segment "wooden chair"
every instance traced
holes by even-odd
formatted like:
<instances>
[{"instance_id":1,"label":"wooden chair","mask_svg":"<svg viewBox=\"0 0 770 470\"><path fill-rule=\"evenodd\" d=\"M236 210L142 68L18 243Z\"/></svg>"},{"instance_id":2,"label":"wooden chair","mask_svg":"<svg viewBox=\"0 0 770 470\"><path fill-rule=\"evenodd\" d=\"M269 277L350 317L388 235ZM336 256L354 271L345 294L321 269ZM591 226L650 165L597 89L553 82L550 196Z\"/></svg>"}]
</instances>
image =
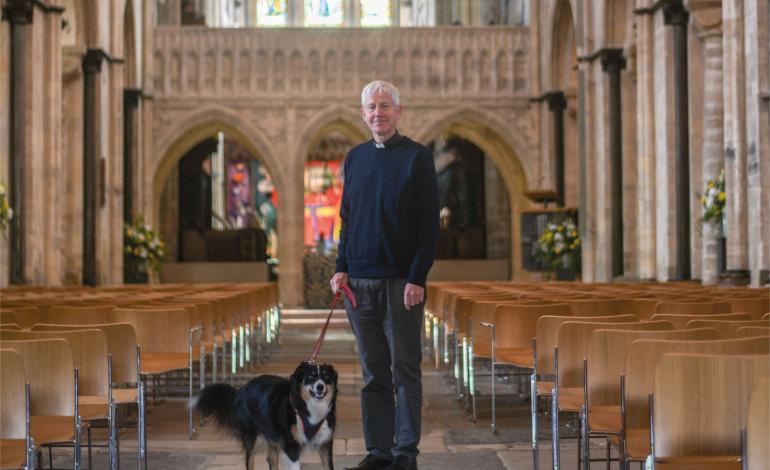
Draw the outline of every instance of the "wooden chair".
<instances>
[{"instance_id":1,"label":"wooden chair","mask_svg":"<svg viewBox=\"0 0 770 470\"><path fill-rule=\"evenodd\" d=\"M747 313L728 313L726 314L698 315L676 314L654 314L651 319L667 321L673 324L676 329L682 329L686 328L688 323L692 320L751 320L751 315Z\"/></svg>"},{"instance_id":2,"label":"wooden chair","mask_svg":"<svg viewBox=\"0 0 770 470\"><path fill-rule=\"evenodd\" d=\"M7 330L15 330L19 331L22 329L19 324L13 323L0 323L0 329Z\"/></svg>"},{"instance_id":3,"label":"wooden chair","mask_svg":"<svg viewBox=\"0 0 770 470\"><path fill-rule=\"evenodd\" d=\"M141 357L135 331L130 323L91 324L87 327L102 330L107 342L107 348L111 358L112 371L111 378L112 400L116 408L122 406L136 405L138 418L138 457L141 468L147 468L146 453L146 416L144 388L139 372L141 368ZM64 325L38 324L33 327L31 331L47 331L52 332L83 329L81 325ZM119 450L119 423L115 414L115 445Z\"/></svg>"},{"instance_id":4,"label":"wooden chair","mask_svg":"<svg viewBox=\"0 0 770 470\"><path fill-rule=\"evenodd\" d=\"M40 314L38 308L34 306L24 305L18 305L11 307L3 307L1 311L12 311L17 320L10 323L17 323L22 328L28 328L30 327L39 321ZM4 321L0 323L5 323Z\"/></svg>"},{"instance_id":5,"label":"wooden chair","mask_svg":"<svg viewBox=\"0 0 770 470\"><path fill-rule=\"evenodd\" d=\"M732 308L729 302L703 302L681 301L661 301L655 305L655 313L702 315L710 314L733 313Z\"/></svg>"},{"instance_id":6,"label":"wooden chair","mask_svg":"<svg viewBox=\"0 0 770 470\"><path fill-rule=\"evenodd\" d=\"M75 470L80 468L81 453L80 449L82 428L77 399L78 389L78 372L74 365L71 347L68 342L62 339L49 340L0 341L0 348L14 349L23 360L27 380L30 385L30 434L36 446L43 447L58 446L63 443L72 444L74 449L73 466Z\"/></svg>"},{"instance_id":7,"label":"wooden chair","mask_svg":"<svg viewBox=\"0 0 770 470\"><path fill-rule=\"evenodd\" d=\"M735 334L738 328L743 327L770 327L770 322L762 320L737 321L729 320L700 320L693 320L688 323L687 328L702 328L704 327L715 328L721 332L724 337L729 337Z\"/></svg>"},{"instance_id":8,"label":"wooden chair","mask_svg":"<svg viewBox=\"0 0 770 470\"><path fill-rule=\"evenodd\" d=\"M761 319L764 320L770 320L770 312L768 312L763 315Z\"/></svg>"},{"instance_id":9,"label":"wooden chair","mask_svg":"<svg viewBox=\"0 0 770 470\"><path fill-rule=\"evenodd\" d=\"M16 315L13 310L3 309L0 312L0 324L17 324L19 323Z\"/></svg>"},{"instance_id":10,"label":"wooden chair","mask_svg":"<svg viewBox=\"0 0 770 470\"><path fill-rule=\"evenodd\" d=\"M476 357L489 358L491 362L492 431L496 433L496 364L506 364L522 369L532 369L533 365L532 360L533 356L532 343L538 319L547 315L561 315L569 312L568 308L565 304L535 303L524 302L495 304L493 308L491 321L473 316L472 321L473 325L491 329L489 348L488 352L483 348L477 352L475 338L472 338L471 356L470 363ZM472 405L473 418L476 419L476 407L475 376L472 375L471 383Z\"/></svg>"},{"instance_id":11,"label":"wooden chair","mask_svg":"<svg viewBox=\"0 0 770 470\"><path fill-rule=\"evenodd\" d=\"M746 425L749 398L754 385L767 374L770 363L770 355L710 355L674 353L663 355L656 369L654 395L649 400L653 419L651 425L653 465L658 470L664 470L696 465L700 468L705 468L709 465L718 465L720 469L741 469L741 431Z\"/></svg>"},{"instance_id":12,"label":"wooden chair","mask_svg":"<svg viewBox=\"0 0 770 470\"><path fill-rule=\"evenodd\" d=\"M0 349L0 371L2 371L2 380L0 380L0 468L22 468L26 470L34 468L35 456L35 447L30 435L30 419L29 386L26 380L26 374L23 361L17 352L11 349Z\"/></svg>"},{"instance_id":13,"label":"wooden chair","mask_svg":"<svg viewBox=\"0 0 770 470\"><path fill-rule=\"evenodd\" d=\"M765 377L755 385L750 397L748 408L748 420L746 428L746 451L743 457L748 470L770 470L770 430L770 378Z\"/></svg>"},{"instance_id":14,"label":"wooden chair","mask_svg":"<svg viewBox=\"0 0 770 470\"><path fill-rule=\"evenodd\" d=\"M565 412L572 413L579 413L583 405L583 361L586 356L591 333L599 329L620 329L653 331L672 330L673 326L667 322L607 323L573 321L564 322L559 328L557 344L554 353L554 365L555 379L551 402L553 459L555 467L560 467L560 448L559 413ZM581 459L579 446L578 458Z\"/></svg>"},{"instance_id":15,"label":"wooden chair","mask_svg":"<svg viewBox=\"0 0 770 470\"><path fill-rule=\"evenodd\" d=\"M672 352L716 354L770 354L770 338L745 338L738 339L703 341L637 340L631 344L626 355L626 362L621 406L623 410L623 430L620 437L610 436L610 444L621 450L623 460L627 462L636 461L644 461L650 453L650 419L648 395L654 391L655 365L664 354Z\"/></svg>"},{"instance_id":16,"label":"wooden chair","mask_svg":"<svg viewBox=\"0 0 770 470\"><path fill-rule=\"evenodd\" d=\"M143 377L156 377L176 371L187 371L189 375L188 390L188 399L192 399L193 393L194 365L199 359L201 326L191 326L189 314L185 309L160 308L156 309L116 308L111 313L112 322L123 322L131 324L135 330L137 339L142 351L140 372ZM196 432L193 421L192 407L188 411L188 427L189 437L192 438Z\"/></svg>"},{"instance_id":17,"label":"wooden chair","mask_svg":"<svg viewBox=\"0 0 770 470\"><path fill-rule=\"evenodd\" d=\"M584 378L584 405L581 410L582 427L581 428L583 449L582 453L584 469L590 467L590 438L595 437L607 438L612 435L620 435L622 428L621 395L620 377L624 375L625 355L632 342L638 339L679 340L715 340L720 338L718 331L712 328L702 328L698 329L649 331L641 330L623 330L601 329L594 331L590 336L587 356L584 362L583 374ZM610 462L610 447L608 442L606 460Z\"/></svg>"},{"instance_id":18,"label":"wooden chair","mask_svg":"<svg viewBox=\"0 0 770 470\"><path fill-rule=\"evenodd\" d=\"M45 311L40 313L40 320L36 323L65 324L80 324L82 325L110 323L110 312L117 306L113 304L91 304L89 305L52 305Z\"/></svg>"},{"instance_id":19,"label":"wooden chair","mask_svg":"<svg viewBox=\"0 0 770 470\"><path fill-rule=\"evenodd\" d=\"M111 389L111 357L108 351L106 337L100 329L80 329L61 331L0 331L0 340L30 340L63 339L67 341L71 348L74 365L79 371L78 401L79 407L79 415L82 421L88 423L89 464L91 461L91 424L98 422L106 422L109 432L108 444L110 456L111 468L117 468L117 455L115 417Z\"/></svg>"},{"instance_id":20,"label":"wooden chair","mask_svg":"<svg viewBox=\"0 0 770 470\"><path fill-rule=\"evenodd\" d=\"M561 325L569 321L577 320L570 315L548 315L538 319L535 331L535 336L532 340L533 354L533 370L530 379L530 405L532 434L531 439L533 451L533 465L536 469L539 465L538 415L538 398L545 396L552 396L555 378L554 352L557 345L559 329ZM634 315L623 315L592 317L581 317L579 321L603 321L611 323L631 323L638 322L638 318Z\"/></svg>"}]
</instances>

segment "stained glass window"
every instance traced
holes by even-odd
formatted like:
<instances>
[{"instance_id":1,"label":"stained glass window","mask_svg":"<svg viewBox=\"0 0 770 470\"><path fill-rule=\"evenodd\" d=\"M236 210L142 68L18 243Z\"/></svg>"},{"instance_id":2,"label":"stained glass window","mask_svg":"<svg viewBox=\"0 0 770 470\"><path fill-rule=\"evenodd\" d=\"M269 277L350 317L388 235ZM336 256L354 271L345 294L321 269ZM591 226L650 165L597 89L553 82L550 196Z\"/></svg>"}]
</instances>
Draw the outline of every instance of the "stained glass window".
<instances>
[{"instance_id":1,"label":"stained glass window","mask_svg":"<svg viewBox=\"0 0 770 470\"><path fill-rule=\"evenodd\" d=\"M305 26L342 26L344 17L343 0L304 0L305 7L304 10L304 22Z\"/></svg>"},{"instance_id":2,"label":"stained glass window","mask_svg":"<svg viewBox=\"0 0 770 470\"><path fill-rule=\"evenodd\" d=\"M361 14L360 22L362 26L376 27L385 26L389 26L392 24L391 13L391 0L360 0Z\"/></svg>"},{"instance_id":3,"label":"stained glass window","mask_svg":"<svg viewBox=\"0 0 770 470\"><path fill-rule=\"evenodd\" d=\"M287 23L287 0L257 0L257 24L261 26L285 26Z\"/></svg>"}]
</instances>

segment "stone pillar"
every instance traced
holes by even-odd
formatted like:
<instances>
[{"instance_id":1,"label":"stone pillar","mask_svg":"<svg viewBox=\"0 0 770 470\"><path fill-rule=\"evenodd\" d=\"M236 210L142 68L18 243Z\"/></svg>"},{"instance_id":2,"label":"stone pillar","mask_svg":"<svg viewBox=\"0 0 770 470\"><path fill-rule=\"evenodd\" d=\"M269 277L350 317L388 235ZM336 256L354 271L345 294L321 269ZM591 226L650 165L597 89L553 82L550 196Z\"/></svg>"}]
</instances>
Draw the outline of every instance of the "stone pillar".
<instances>
[{"instance_id":1,"label":"stone pillar","mask_svg":"<svg viewBox=\"0 0 770 470\"><path fill-rule=\"evenodd\" d=\"M624 275L623 212L623 179L622 170L623 164L622 141L622 120L621 81L620 72L625 69L626 63L622 49L606 49L602 54L601 62L603 70L607 73L609 85L608 108L609 133L610 175L611 194L610 199L610 215L612 258L612 277L619 277Z\"/></svg>"},{"instance_id":2,"label":"stone pillar","mask_svg":"<svg viewBox=\"0 0 770 470\"><path fill-rule=\"evenodd\" d=\"M650 14L640 14L637 18L637 49L636 53L637 77L637 116L636 120L637 138L637 168L636 237L638 250L636 272L639 279L655 279L657 271L656 246L656 167L654 81L655 72L654 61L655 52L654 41L654 16Z\"/></svg>"},{"instance_id":3,"label":"stone pillar","mask_svg":"<svg viewBox=\"0 0 770 470\"><path fill-rule=\"evenodd\" d=\"M96 152L99 147L98 91L99 87L99 77L103 60L107 57L101 49L89 49L83 59L84 85L84 139L83 190L84 194L83 221L83 285L96 285L97 276L96 269L96 235L98 206L96 190L99 179L99 170L98 163L100 159Z\"/></svg>"},{"instance_id":4,"label":"stone pillar","mask_svg":"<svg viewBox=\"0 0 770 470\"><path fill-rule=\"evenodd\" d=\"M125 89L123 95L124 122L123 135L123 218L124 222L132 222L135 216L133 200L134 192L134 174L133 169L137 160L136 143L137 141L135 132L137 128L136 117L140 96L141 98L141 90L137 89Z\"/></svg>"},{"instance_id":5,"label":"stone pillar","mask_svg":"<svg viewBox=\"0 0 770 470\"><path fill-rule=\"evenodd\" d=\"M726 194L727 269L731 277L735 276L748 280L748 249L747 222L748 202L746 188L747 173L746 142L746 122L745 118L746 102L746 81L744 51L744 35L743 0L723 0L722 5L723 41L724 141Z\"/></svg>"},{"instance_id":6,"label":"stone pillar","mask_svg":"<svg viewBox=\"0 0 770 470\"><path fill-rule=\"evenodd\" d=\"M723 89L722 68L723 64L722 35L722 18L721 5L714 6L712 2L699 0L686 0L686 6L692 14L703 56L703 91L702 114L703 130L701 179L704 183L709 180L715 180L724 166ZM701 280L704 285L717 284L718 276L724 268L724 240L722 232L712 224L707 224L702 227L701 239ZM697 203L698 211L696 215L700 216L702 212L700 200ZM702 187L695 191L704 191Z\"/></svg>"},{"instance_id":7,"label":"stone pillar","mask_svg":"<svg viewBox=\"0 0 770 470\"><path fill-rule=\"evenodd\" d=\"M770 134L770 94L770 42L767 38L770 34L770 6L766 0L744 0L743 18L745 18L746 98L746 127L747 149L746 167L747 175L748 224L747 229L749 267L752 286L758 287L768 281L768 272L770 268L770 241L767 236L770 231Z\"/></svg>"},{"instance_id":8,"label":"stone pillar","mask_svg":"<svg viewBox=\"0 0 770 470\"><path fill-rule=\"evenodd\" d=\"M545 99L553 118L552 139L554 151L554 188L557 195L557 203L560 207L564 207L565 195L564 172L564 110L566 109L567 103L564 93L561 91L554 91L546 94Z\"/></svg>"},{"instance_id":9,"label":"stone pillar","mask_svg":"<svg viewBox=\"0 0 770 470\"><path fill-rule=\"evenodd\" d=\"M28 86L26 73L31 56L28 51L26 36L33 18L34 2L30 0L8 0L3 10L3 19L11 23L10 44L10 116L9 181L10 205L14 215L10 224L10 282L16 284L25 283L26 279L24 271L25 259L25 240L26 236L25 223L26 212L25 207L25 165L27 158L26 108L29 101L28 91L32 88Z\"/></svg>"},{"instance_id":10,"label":"stone pillar","mask_svg":"<svg viewBox=\"0 0 770 470\"><path fill-rule=\"evenodd\" d=\"M676 168L675 172L676 186L676 279L681 280L691 279L690 234L690 196L689 169L689 127L688 104L688 82L687 33L689 14L684 8L680 1L672 1L664 6L664 20L667 25L671 25L673 30L674 87L675 149Z\"/></svg>"}]
</instances>

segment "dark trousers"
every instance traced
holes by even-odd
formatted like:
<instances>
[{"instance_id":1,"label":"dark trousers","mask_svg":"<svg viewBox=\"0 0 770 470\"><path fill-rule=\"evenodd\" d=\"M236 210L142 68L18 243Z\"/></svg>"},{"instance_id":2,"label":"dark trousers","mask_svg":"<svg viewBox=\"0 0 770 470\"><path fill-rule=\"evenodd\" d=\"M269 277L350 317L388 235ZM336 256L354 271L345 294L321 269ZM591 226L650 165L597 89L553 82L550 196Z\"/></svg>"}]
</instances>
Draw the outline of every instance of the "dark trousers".
<instances>
[{"instance_id":1,"label":"dark trousers","mask_svg":"<svg viewBox=\"0 0 770 470\"><path fill-rule=\"evenodd\" d=\"M356 337L360 362L363 370L363 387L361 391L361 402L364 434L367 451L381 458L389 458L401 455L417 457L420 437L422 385L421 380L421 330L423 323L424 303L407 310L404 305L405 279L351 279L348 282L357 299L358 308L353 310L349 302L345 301L348 318Z\"/></svg>"}]
</instances>

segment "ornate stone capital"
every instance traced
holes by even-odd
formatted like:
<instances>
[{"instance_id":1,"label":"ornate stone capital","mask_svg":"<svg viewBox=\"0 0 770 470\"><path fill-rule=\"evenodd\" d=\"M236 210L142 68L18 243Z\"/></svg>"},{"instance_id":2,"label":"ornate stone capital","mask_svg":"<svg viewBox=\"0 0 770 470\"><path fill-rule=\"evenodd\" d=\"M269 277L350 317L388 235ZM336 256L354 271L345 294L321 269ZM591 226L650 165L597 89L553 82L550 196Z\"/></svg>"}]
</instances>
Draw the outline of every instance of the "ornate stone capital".
<instances>
[{"instance_id":1,"label":"ornate stone capital","mask_svg":"<svg viewBox=\"0 0 770 470\"><path fill-rule=\"evenodd\" d=\"M564 92L560 91L552 91L545 94L544 97L550 111L562 111L566 109L567 105L567 101Z\"/></svg>"},{"instance_id":2,"label":"ornate stone capital","mask_svg":"<svg viewBox=\"0 0 770 470\"><path fill-rule=\"evenodd\" d=\"M692 15L695 28L700 37L716 35L721 35L722 31L722 0L685 0L684 5Z\"/></svg>"},{"instance_id":3,"label":"ornate stone capital","mask_svg":"<svg viewBox=\"0 0 770 470\"><path fill-rule=\"evenodd\" d=\"M618 73L626 68L626 60L623 54L623 49L619 48L605 48L600 52L600 57L602 68L605 72L612 73Z\"/></svg>"},{"instance_id":4,"label":"ornate stone capital","mask_svg":"<svg viewBox=\"0 0 770 470\"><path fill-rule=\"evenodd\" d=\"M2 12L2 19L17 24L25 24L32 23L33 19L34 4L34 0L7 0Z\"/></svg>"},{"instance_id":5,"label":"ornate stone capital","mask_svg":"<svg viewBox=\"0 0 770 470\"><path fill-rule=\"evenodd\" d=\"M83 57L82 64L84 73L88 74L92 74L99 73L101 69L102 62L109 59L108 55L101 49L88 49L86 53Z\"/></svg>"},{"instance_id":6,"label":"ornate stone capital","mask_svg":"<svg viewBox=\"0 0 770 470\"><path fill-rule=\"evenodd\" d=\"M689 19L689 13L685 8L681 0L671 0L663 5L664 20L665 24L675 26L687 26Z\"/></svg>"}]
</instances>

